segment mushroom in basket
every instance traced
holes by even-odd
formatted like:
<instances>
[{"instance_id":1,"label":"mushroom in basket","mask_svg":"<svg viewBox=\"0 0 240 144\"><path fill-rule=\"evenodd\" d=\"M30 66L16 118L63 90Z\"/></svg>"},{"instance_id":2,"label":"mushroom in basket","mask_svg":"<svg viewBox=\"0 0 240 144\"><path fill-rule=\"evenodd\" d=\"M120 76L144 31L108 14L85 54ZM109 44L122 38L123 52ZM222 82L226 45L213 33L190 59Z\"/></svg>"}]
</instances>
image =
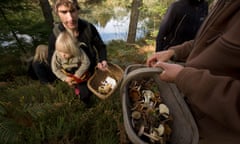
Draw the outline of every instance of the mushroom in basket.
<instances>
[{"instance_id":1,"label":"mushroom in basket","mask_svg":"<svg viewBox=\"0 0 240 144\"><path fill-rule=\"evenodd\" d=\"M108 93L113 89L114 89L114 88L116 85L117 84L115 79L109 76L105 78L105 80L100 83L103 84L98 87L98 91L103 94L107 94Z\"/></svg>"}]
</instances>

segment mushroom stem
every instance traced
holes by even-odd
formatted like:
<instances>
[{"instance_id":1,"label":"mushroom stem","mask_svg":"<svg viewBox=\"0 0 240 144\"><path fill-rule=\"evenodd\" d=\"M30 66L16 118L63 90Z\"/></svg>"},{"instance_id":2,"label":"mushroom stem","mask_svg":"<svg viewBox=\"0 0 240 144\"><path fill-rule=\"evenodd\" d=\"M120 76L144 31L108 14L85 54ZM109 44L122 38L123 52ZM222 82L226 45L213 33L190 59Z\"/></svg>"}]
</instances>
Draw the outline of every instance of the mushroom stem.
<instances>
[{"instance_id":1,"label":"mushroom stem","mask_svg":"<svg viewBox=\"0 0 240 144\"><path fill-rule=\"evenodd\" d=\"M152 140L157 141L161 140L160 139L149 134L144 132L144 128L145 129L143 124L140 128L139 133L138 131L138 136L140 136L144 135L151 139Z\"/></svg>"},{"instance_id":2,"label":"mushroom stem","mask_svg":"<svg viewBox=\"0 0 240 144\"><path fill-rule=\"evenodd\" d=\"M143 135L144 135L155 141L158 141L161 140L151 135L144 132Z\"/></svg>"}]
</instances>

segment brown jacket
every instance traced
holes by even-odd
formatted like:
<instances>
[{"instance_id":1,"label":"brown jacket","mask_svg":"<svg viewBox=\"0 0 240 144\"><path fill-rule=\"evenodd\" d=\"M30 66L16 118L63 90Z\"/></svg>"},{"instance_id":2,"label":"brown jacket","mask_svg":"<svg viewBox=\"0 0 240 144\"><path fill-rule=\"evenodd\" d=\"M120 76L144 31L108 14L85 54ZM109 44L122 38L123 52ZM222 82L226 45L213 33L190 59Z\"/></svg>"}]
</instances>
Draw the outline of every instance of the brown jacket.
<instances>
[{"instance_id":1,"label":"brown jacket","mask_svg":"<svg viewBox=\"0 0 240 144\"><path fill-rule=\"evenodd\" d=\"M171 48L175 50L177 60L181 60L186 59L186 66L179 74L176 80L176 84L186 97L198 125L200 137L200 144L236 144L240 143L240 0L219 0L216 6L206 19L199 31L194 41L190 41Z\"/></svg>"}]
</instances>

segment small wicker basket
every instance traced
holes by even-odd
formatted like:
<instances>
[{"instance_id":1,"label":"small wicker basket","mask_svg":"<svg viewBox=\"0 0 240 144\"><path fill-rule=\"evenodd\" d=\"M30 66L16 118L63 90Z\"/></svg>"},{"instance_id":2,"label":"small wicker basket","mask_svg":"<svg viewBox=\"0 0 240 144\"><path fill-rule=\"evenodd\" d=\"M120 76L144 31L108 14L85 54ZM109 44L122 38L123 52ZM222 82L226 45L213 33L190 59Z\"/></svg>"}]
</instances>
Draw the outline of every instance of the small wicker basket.
<instances>
[{"instance_id":1,"label":"small wicker basket","mask_svg":"<svg viewBox=\"0 0 240 144\"><path fill-rule=\"evenodd\" d=\"M108 63L108 70L106 71L102 71L98 69L96 69L94 73L90 78L88 81L87 85L90 90L98 97L101 99L105 99L107 98L114 92L121 82L121 79L122 81L124 70L123 72L122 68L117 65L112 63ZM99 86L101 86L103 82L104 81L108 78L109 77L113 78L116 82L116 84L109 92L105 93L100 93L99 90Z\"/></svg>"}]
</instances>

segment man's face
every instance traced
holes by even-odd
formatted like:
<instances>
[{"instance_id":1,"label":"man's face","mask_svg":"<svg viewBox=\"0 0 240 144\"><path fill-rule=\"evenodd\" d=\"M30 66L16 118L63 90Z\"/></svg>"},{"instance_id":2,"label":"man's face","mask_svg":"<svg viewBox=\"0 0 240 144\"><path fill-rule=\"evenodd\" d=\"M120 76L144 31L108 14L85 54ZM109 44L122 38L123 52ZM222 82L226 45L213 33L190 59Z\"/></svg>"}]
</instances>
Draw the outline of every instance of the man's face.
<instances>
[{"instance_id":1,"label":"man's face","mask_svg":"<svg viewBox=\"0 0 240 144\"><path fill-rule=\"evenodd\" d=\"M78 16L78 12L77 8L72 8L62 5L60 5L57 10L58 10L57 12L59 17L65 28L69 29L73 30L71 29L76 29L77 27Z\"/></svg>"}]
</instances>

